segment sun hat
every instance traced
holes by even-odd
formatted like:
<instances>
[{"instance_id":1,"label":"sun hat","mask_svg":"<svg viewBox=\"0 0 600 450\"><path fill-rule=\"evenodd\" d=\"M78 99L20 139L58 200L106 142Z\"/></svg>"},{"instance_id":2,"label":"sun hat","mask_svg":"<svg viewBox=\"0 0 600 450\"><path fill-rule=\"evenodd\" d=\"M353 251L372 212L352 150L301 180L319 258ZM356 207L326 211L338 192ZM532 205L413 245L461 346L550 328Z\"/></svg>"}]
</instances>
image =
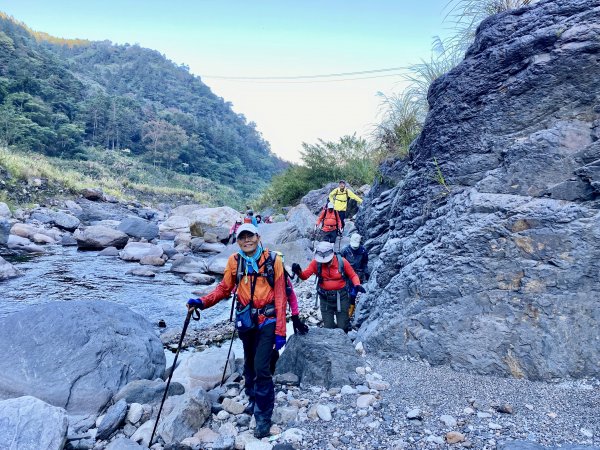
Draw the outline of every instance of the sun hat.
<instances>
[{"instance_id":1,"label":"sun hat","mask_svg":"<svg viewBox=\"0 0 600 450\"><path fill-rule=\"evenodd\" d=\"M332 209L334 208L334 204L332 202L328 202L327 207L328 209Z\"/></svg>"},{"instance_id":2,"label":"sun hat","mask_svg":"<svg viewBox=\"0 0 600 450\"><path fill-rule=\"evenodd\" d=\"M249 232L253 234L258 235L259 234L258 229L257 227L250 223L243 223L238 229L236 233L236 239L239 238L240 234L244 232Z\"/></svg>"},{"instance_id":3,"label":"sun hat","mask_svg":"<svg viewBox=\"0 0 600 450\"><path fill-rule=\"evenodd\" d=\"M333 244L325 241L322 241L317 244L315 251L315 260L319 263L327 263L332 260L334 255Z\"/></svg>"},{"instance_id":4,"label":"sun hat","mask_svg":"<svg viewBox=\"0 0 600 450\"><path fill-rule=\"evenodd\" d=\"M350 245L353 249L357 249L360 245L361 239L361 235L357 233L355 233L351 235L350 240Z\"/></svg>"}]
</instances>

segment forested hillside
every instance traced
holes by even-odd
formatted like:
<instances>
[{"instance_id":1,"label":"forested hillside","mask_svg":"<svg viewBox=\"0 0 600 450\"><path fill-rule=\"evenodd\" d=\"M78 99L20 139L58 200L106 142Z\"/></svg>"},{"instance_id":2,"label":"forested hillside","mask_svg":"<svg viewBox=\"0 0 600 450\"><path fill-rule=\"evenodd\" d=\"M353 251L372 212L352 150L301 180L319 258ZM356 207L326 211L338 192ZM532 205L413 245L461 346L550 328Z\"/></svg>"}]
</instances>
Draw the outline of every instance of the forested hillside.
<instances>
[{"instance_id":1,"label":"forested hillside","mask_svg":"<svg viewBox=\"0 0 600 450\"><path fill-rule=\"evenodd\" d=\"M110 41L97 42L57 39L42 33L35 32L0 12L0 145L12 146L63 158L86 159L86 148L92 147L125 152L155 166L187 174L194 174L237 188L245 194L253 193L287 165L275 157L253 123L233 111L230 103L217 96L197 77L191 74L186 66L178 66L156 51L133 45L113 45Z\"/></svg>"}]
</instances>

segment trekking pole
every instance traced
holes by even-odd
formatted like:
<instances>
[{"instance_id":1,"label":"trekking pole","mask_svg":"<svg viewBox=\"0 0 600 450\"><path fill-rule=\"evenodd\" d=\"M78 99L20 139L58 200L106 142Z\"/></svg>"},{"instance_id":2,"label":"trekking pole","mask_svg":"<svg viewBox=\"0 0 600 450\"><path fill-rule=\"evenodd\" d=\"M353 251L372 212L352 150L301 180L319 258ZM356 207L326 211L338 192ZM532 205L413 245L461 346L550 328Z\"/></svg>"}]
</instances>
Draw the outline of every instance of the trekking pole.
<instances>
[{"instance_id":1,"label":"trekking pole","mask_svg":"<svg viewBox=\"0 0 600 450\"><path fill-rule=\"evenodd\" d=\"M228 353L222 376L222 380L221 381L220 386L222 386L225 380L226 371L228 366L228 362L230 357L231 352L235 334L236 332L236 328L234 324L234 328L231 337L231 339Z\"/></svg>"},{"instance_id":2,"label":"trekking pole","mask_svg":"<svg viewBox=\"0 0 600 450\"><path fill-rule=\"evenodd\" d=\"M196 321L200 319L200 313L196 308L188 309L188 311L184 323L178 346L173 363L171 372L169 376L165 390L158 413L156 421L154 425L150 440L148 446L150 447L152 444L162 409L167 396L168 391L174 371L175 370L178 357L190 320L193 317ZM195 311L196 315L193 315Z\"/></svg>"}]
</instances>

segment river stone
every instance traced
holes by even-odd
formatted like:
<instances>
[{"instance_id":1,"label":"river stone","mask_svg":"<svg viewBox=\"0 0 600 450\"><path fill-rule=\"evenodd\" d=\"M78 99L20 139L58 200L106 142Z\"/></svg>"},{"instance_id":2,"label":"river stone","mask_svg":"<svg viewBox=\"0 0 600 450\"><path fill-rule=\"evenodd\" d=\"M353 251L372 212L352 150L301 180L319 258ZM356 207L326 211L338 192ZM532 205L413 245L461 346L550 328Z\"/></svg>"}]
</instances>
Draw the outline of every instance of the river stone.
<instances>
[{"instance_id":1,"label":"river stone","mask_svg":"<svg viewBox=\"0 0 600 450\"><path fill-rule=\"evenodd\" d=\"M44 234L38 233L37 233L32 236L31 240L37 244L49 245L50 244L55 244L56 242L54 239Z\"/></svg>"},{"instance_id":2,"label":"river stone","mask_svg":"<svg viewBox=\"0 0 600 450\"><path fill-rule=\"evenodd\" d=\"M78 228L80 224L80 220L75 216L58 211L54 211L46 208L38 208L32 212L30 218L38 221L42 223L54 225L59 228L72 232Z\"/></svg>"},{"instance_id":3,"label":"river stone","mask_svg":"<svg viewBox=\"0 0 600 450\"><path fill-rule=\"evenodd\" d=\"M138 444L132 440L124 437L120 437L109 443L105 450L143 450L148 447L143 447Z\"/></svg>"},{"instance_id":4,"label":"river stone","mask_svg":"<svg viewBox=\"0 0 600 450\"><path fill-rule=\"evenodd\" d=\"M140 426L130 438L133 442L141 443L141 445L145 446L144 448L148 447L148 446L152 433L155 423L154 419L145 422Z\"/></svg>"},{"instance_id":5,"label":"river stone","mask_svg":"<svg viewBox=\"0 0 600 450\"><path fill-rule=\"evenodd\" d=\"M36 398L29 396L16 398L0 401L0 448L10 450L62 450L65 443L68 426L68 418L64 409L52 406Z\"/></svg>"},{"instance_id":6,"label":"river stone","mask_svg":"<svg viewBox=\"0 0 600 450\"><path fill-rule=\"evenodd\" d=\"M81 191L81 195L85 198L92 201L98 201L103 199L104 194L102 190L98 188L85 188Z\"/></svg>"},{"instance_id":7,"label":"river stone","mask_svg":"<svg viewBox=\"0 0 600 450\"><path fill-rule=\"evenodd\" d=\"M152 278L156 276L156 272L154 270L145 268L135 268L125 272L128 274L135 276L141 277Z\"/></svg>"},{"instance_id":8,"label":"river stone","mask_svg":"<svg viewBox=\"0 0 600 450\"><path fill-rule=\"evenodd\" d=\"M533 442L517 440L499 443L498 450L600 450L600 446L594 446L578 444L563 444L559 446L551 446L547 447Z\"/></svg>"},{"instance_id":9,"label":"river stone","mask_svg":"<svg viewBox=\"0 0 600 450\"><path fill-rule=\"evenodd\" d=\"M161 379L147 380L149 379L133 380L118 391L112 400L117 402L124 398L128 403L150 404L154 404L161 401L166 387L166 382ZM185 392L185 388L178 382L172 381L169 386L169 396L181 395Z\"/></svg>"},{"instance_id":10,"label":"river stone","mask_svg":"<svg viewBox=\"0 0 600 450\"><path fill-rule=\"evenodd\" d=\"M128 235L139 239L143 238L149 241L159 237L159 229L158 225L138 217L127 217L118 225L118 230L122 231Z\"/></svg>"},{"instance_id":11,"label":"river stone","mask_svg":"<svg viewBox=\"0 0 600 450\"><path fill-rule=\"evenodd\" d=\"M99 252L98 252L97 256L105 256L110 257L119 256L119 250L115 247L110 246L104 249Z\"/></svg>"},{"instance_id":12,"label":"river stone","mask_svg":"<svg viewBox=\"0 0 600 450\"><path fill-rule=\"evenodd\" d=\"M161 257L163 253L162 247L152 244L148 243L136 242L129 242L123 249L120 253L120 259L127 261L139 261L145 257Z\"/></svg>"},{"instance_id":13,"label":"river stone","mask_svg":"<svg viewBox=\"0 0 600 450\"><path fill-rule=\"evenodd\" d=\"M96 436L96 440L107 440L119 427L123 422L127 413L127 402L123 399L122 399L109 407L98 427Z\"/></svg>"},{"instance_id":14,"label":"river stone","mask_svg":"<svg viewBox=\"0 0 600 450\"><path fill-rule=\"evenodd\" d=\"M324 421L328 421L327 422L332 420L331 410L330 409L327 405L319 404L318 406L317 404L316 412L319 418Z\"/></svg>"},{"instance_id":15,"label":"river stone","mask_svg":"<svg viewBox=\"0 0 600 450\"><path fill-rule=\"evenodd\" d=\"M191 256L186 256L173 262L169 271L181 274L196 273L205 273L207 270L207 265L205 261L200 259L195 258Z\"/></svg>"},{"instance_id":16,"label":"river stone","mask_svg":"<svg viewBox=\"0 0 600 450\"><path fill-rule=\"evenodd\" d=\"M33 395L55 406L63 407L70 413L90 414L100 411L120 388L134 379L153 378L161 377L165 369L165 357L162 344L151 324L142 316L121 305L99 300L89 301L77 300L65 302L52 302L42 305L31 306L0 319L0 374L0 398L9 398L25 395Z\"/></svg>"},{"instance_id":17,"label":"river stone","mask_svg":"<svg viewBox=\"0 0 600 450\"><path fill-rule=\"evenodd\" d=\"M597 136L600 111L595 93L600 92L600 65L596 58L600 32L600 9L595 1L563 0L542 2L489 17L481 23L463 62L431 84L427 98L430 109L420 135L411 145L408 159L385 161L379 177L358 214L357 223L372 262L371 278L357 307L358 338L369 353L396 358L414 358L468 372L541 380L600 377L600 303L597 299L600 288L600 208L600 141Z\"/></svg>"},{"instance_id":18,"label":"river stone","mask_svg":"<svg viewBox=\"0 0 600 450\"><path fill-rule=\"evenodd\" d=\"M127 413L126 420L131 424L135 425L141 420L144 410L143 405L139 403L134 402L129 405L129 409Z\"/></svg>"},{"instance_id":19,"label":"river stone","mask_svg":"<svg viewBox=\"0 0 600 450\"><path fill-rule=\"evenodd\" d=\"M219 243L212 243L206 242L202 239L196 237L191 243L191 248L193 252L198 253L219 253L223 252L226 248L225 244Z\"/></svg>"},{"instance_id":20,"label":"river stone","mask_svg":"<svg viewBox=\"0 0 600 450\"><path fill-rule=\"evenodd\" d=\"M190 222L187 217L181 216L173 215L164 222L159 225L159 230L161 238L167 238L174 239L178 234L183 233L190 233Z\"/></svg>"},{"instance_id":21,"label":"river stone","mask_svg":"<svg viewBox=\"0 0 600 450\"><path fill-rule=\"evenodd\" d=\"M179 382L185 387L186 391L200 387L209 390L218 385L221 381L228 351L228 347L213 347L201 352L196 352L184 360L177 368L173 375L173 380ZM235 355L232 350L227 368L226 378L232 374L235 367Z\"/></svg>"},{"instance_id":22,"label":"river stone","mask_svg":"<svg viewBox=\"0 0 600 450\"><path fill-rule=\"evenodd\" d=\"M40 231L40 229L30 224L27 224L18 222L13 224L10 230L10 234L29 239L32 236Z\"/></svg>"},{"instance_id":23,"label":"river stone","mask_svg":"<svg viewBox=\"0 0 600 450\"><path fill-rule=\"evenodd\" d=\"M166 444L170 444L174 442L179 442L186 438L191 437L199 430L211 414L211 406L205 391L200 388L192 391L181 398L175 405L172 411L162 419L161 419L157 428L157 433L162 437Z\"/></svg>"},{"instance_id":24,"label":"river stone","mask_svg":"<svg viewBox=\"0 0 600 450\"><path fill-rule=\"evenodd\" d=\"M283 374L287 372L295 373L303 384L323 386L327 388L336 387L341 387L347 384L356 384L358 377L355 372L355 368L361 365L362 361L357 355L350 340L344 332L340 329L311 328L310 332L305 335L294 334L289 339L276 367L276 374Z\"/></svg>"},{"instance_id":25,"label":"river stone","mask_svg":"<svg viewBox=\"0 0 600 450\"><path fill-rule=\"evenodd\" d=\"M0 245L6 244L10 235L11 225L9 221L3 218L0 218Z\"/></svg>"},{"instance_id":26,"label":"river stone","mask_svg":"<svg viewBox=\"0 0 600 450\"><path fill-rule=\"evenodd\" d=\"M183 277L184 281L194 284L207 285L214 283L215 279L214 277L206 274L196 273L190 273Z\"/></svg>"},{"instance_id":27,"label":"river stone","mask_svg":"<svg viewBox=\"0 0 600 450\"><path fill-rule=\"evenodd\" d=\"M0 257L0 282L7 279L16 277L22 275L20 271L15 268L12 264Z\"/></svg>"},{"instance_id":28,"label":"river stone","mask_svg":"<svg viewBox=\"0 0 600 450\"><path fill-rule=\"evenodd\" d=\"M154 256L144 256L138 261L141 265L162 266L166 263L166 258L162 257Z\"/></svg>"},{"instance_id":29,"label":"river stone","mask_svg":"<svg viewBox=\"0 0 600 450\"><path fill-rule=\"evenodd\" d=\"M367 408L371 405L376 401L376 397L374 395L370 394L365 394L359 396L356 401L356 404L358 408Z\"/></svg>"},{"instance_id":30,"label":"river stone","mask_svg":"<svg viewBox=\"0 0 600 450\"><path fill-rule=\"evenodd\" d=\"M64 234L61 238L59 243L63 246L77 246L77 240L70 234ZM118 251L117 253L116 257L118 255Z\"/></svg>"},{"instance_id":31,"label":"river stone","mask_svg":"<svg viewBox=\"0 0 600 450\"><path fill-rule=\"evenodd\" d=\"M88 250L101 249L112 246L118 248L122 248L128 243L128 236L123 232L99 225L98 225L76 230L73 236L76 240L80 249Z\"/></svg>"},{"instance_id":32,"label":"river stone","mask_svg":"<svg viewBox=\"0 0 600 450\"><path fill-rule=\"evenodd\" d=\"M298 414L299 408L296 406L279 406L274 409L273 414L273 422L279 424L287 425L288 423L296 421Z\"/></svg>"},{"instance_id":33,"label":"river stone","mask_svg":"<svg viewBox=\"0 0 600 450\"><path fill-rule=\"evenodd\" d=\"M40 246L33 243L28 239L12 234L8 236L7 246L9 249L18 250L30 253L44 253L44 249Z\"/></svg>"}]
</instances>

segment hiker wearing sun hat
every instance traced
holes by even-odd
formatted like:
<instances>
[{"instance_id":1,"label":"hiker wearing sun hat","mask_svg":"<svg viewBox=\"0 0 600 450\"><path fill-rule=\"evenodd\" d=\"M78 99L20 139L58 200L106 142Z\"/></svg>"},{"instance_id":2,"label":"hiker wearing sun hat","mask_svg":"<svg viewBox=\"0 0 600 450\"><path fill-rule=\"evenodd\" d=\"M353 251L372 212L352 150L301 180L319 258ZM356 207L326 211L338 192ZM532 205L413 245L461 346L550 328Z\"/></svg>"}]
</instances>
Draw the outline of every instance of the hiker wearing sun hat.
<instances>
[{"instance_id":1,"label":"hiker wearing sun hat","mask_svg":"<svg viewBox=\"0 0 600 450\"><path fill-rule=\"evenodd\" d=\"M366 292L360 283L359 279L349 262L340 255L334 252L333 244L328 242L318 242L315 252L315 257L304 271L297 262L292 265L292 270L300 279L305 280L314 274L318 277L317 292L320 302L320 308L325 328L340 328L347 332L349 325L349 297L347 287L348 282L356 288L358 292Z\"/></svg>"},{"instance_id":2,"label":"hiker wearing sun hat","mask_svg":"<svg viewBox=\"0 0 600 450\"><path fill-rule=\"evenodd\" d=\"M222 280L212 292L200 298L187 300L188 309L206 309L229 297L235 289L231 313L235 305L235 315L236 327L244 348L244 370L245 390L249 399L248 412L254 415L256 421L255 436L260 439L269 435L274 404L274 387L270 366L273 352L283 347L286 342L286 308L287 304L286 283L282 259L261 245L258 228L250 223L244 223L237 228L236 236L240 250L229 257Z\"/></svg>"},{"instance_id":3,"label":"hiker wearing sun hat","mask_svg":"<svg viewBox=\"0 0 600 450\"><path fill-rule=\"evenodd\" d=\"M368 255L367 251L363 245L361 245L361 236L357 233L353 233L350 238L350 244L343 249L341 253L343 257L347 260L355 271L361 281L365 281L368 277ZM353 315L355 308L358 292L353 285L349 290L350 302L349 315L350 319Z\"/></svg>"}]
</instances>

